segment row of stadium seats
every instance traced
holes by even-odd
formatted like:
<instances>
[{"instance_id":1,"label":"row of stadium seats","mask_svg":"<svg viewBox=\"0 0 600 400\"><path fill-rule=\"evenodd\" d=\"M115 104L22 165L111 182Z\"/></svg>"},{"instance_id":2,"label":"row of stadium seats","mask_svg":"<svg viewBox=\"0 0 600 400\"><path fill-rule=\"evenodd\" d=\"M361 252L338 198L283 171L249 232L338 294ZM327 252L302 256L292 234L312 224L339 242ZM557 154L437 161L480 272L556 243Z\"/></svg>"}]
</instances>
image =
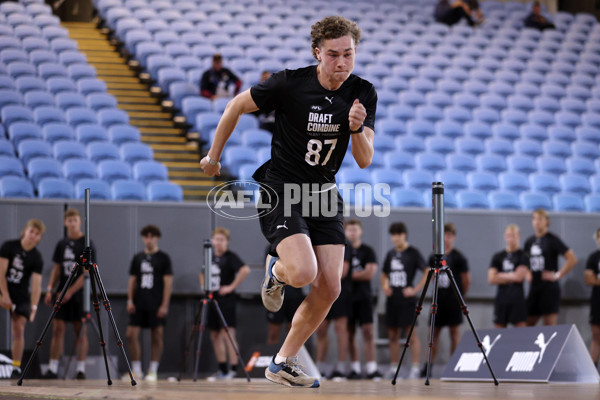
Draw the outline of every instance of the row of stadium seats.
<instances>
[{"instance_id":1,"label":"row of stadium seats","mask_svg":"<svg viewBox=\"0 0 600 400\"><path fill-rule=\"evenodd\" d=\"M38 192L38 197L48 199L83 199L85 188L90 188L90 195L91 199L106 200L160 201L183 201L183 193L180 186L166 181L157 181L149 183L147 187L142 183L134 180L118 180L110 184L104 180L96 179L80 179L74 186L70 181L60 178L46 178L40 181ZM0 179L0 197L35 198L34 190L30 181L25 178L9 176Z\"/></svg>"}]
</instances>

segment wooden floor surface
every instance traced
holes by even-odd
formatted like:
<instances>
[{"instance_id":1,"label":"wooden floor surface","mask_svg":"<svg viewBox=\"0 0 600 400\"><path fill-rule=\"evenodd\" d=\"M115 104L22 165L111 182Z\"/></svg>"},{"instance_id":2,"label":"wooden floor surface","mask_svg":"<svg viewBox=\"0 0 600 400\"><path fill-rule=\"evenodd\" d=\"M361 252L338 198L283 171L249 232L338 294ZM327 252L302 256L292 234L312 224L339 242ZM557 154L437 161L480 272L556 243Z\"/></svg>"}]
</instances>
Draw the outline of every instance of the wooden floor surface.
<instances>
[{"instance_id":1,"label":"wooden floor surface","mask_svg":"<svg viewBox=\"0 0 600 400\"><path fill-rule=\"evenodd\" d=\"M502 383L496 387L492 383L451 382L431 381L431 386L424 386L423 380L409 380L399 381L395 387L388 381L373 382L369 381L323 382L319 389L289 388L271 383L263 379L249 383L244 380L237 380L225 382L190 381L174 382L160 381L156 383L141 382L133 388L128 382L119 381L108 387L105 380L71 381L50 381L36 380L24 381L23 386L17 386L15 381L0 381L0 399L117 399L121 400L138 399L181 400L198 399L251 400L296 400L321 399L325 400L382 399L511 399L577 400L600 399L600 385L580 384L528 384Z\"/></svg>"}]
</instances>

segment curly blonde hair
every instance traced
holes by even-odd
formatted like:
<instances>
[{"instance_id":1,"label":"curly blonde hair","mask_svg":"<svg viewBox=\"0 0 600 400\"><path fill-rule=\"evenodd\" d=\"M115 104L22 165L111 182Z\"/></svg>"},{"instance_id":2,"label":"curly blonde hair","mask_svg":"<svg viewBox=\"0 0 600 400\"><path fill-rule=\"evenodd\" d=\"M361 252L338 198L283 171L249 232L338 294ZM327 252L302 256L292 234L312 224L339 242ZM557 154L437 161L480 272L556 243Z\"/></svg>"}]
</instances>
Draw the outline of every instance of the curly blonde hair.
<instances>
[{"instance_id":1,"label":"curly blonde hair","mask_svg":"<svg viewBox=\"0 0 600 400\"><path fill-rule=\"evenodd\" d=\"M317 59L316 53L315 49L321 46L324 40L335 39L348 35L350 35L354 41L356 47L361 39L361 31L357 24L341 16L330 16L322 19L311 26L311 45L313 57Z\"/></svg>"}]
</instances>

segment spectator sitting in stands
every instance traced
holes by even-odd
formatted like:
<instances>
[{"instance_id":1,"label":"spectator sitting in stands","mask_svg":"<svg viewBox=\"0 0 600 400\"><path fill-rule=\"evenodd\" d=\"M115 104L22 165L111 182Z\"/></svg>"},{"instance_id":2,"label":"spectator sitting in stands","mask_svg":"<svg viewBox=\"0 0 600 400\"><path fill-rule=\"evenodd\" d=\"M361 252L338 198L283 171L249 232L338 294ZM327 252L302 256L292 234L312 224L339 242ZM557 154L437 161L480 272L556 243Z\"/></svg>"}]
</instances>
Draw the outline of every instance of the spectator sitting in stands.
<instances>
[{"instance_id":1,"label":"spectator sitting in stands","mask_svg":"<svg viewBox=\"0 0 600 400\"><path fill-rule=\"evenodd\" d=\"M275 112L274 110L268 113L258 110L253 113L258 119L259 123L259 128L273 133L275 120ZM266 70L261 73L260 83L266 80L271 76L271 72Z\"/></svg>"},{"instance_id":2,"label":"spectator sitting in stands","mask_svg":"<svg viewBox=\"0 0 600 400\"><path fill-rule=\"evenodd\" d=\"M541 14L541 8L540 4L537 0L533 5L531 13L525 18L524 23L526 27L537 29L541 31L548 29L555 29L555 25L546 18Z\"/></svg>"},{"instance_id":3,"label":"spectator sitting in stands","mask_svg":"<svg viewBox=\"0 0 600 400\"><path fill-rule=\"evenodd\" d=\"M458 0L452 3L448 0L439 0L436 6L434 14L435 20L438 22L451 26L459 22L463 17L467 22L470 26L480 25L483 21L483 17L477 0L464 1ZM477 16L477 20L473 20L473 12L476 11Z\"/></svg>"},{"instance_id":4,"label":"spectator sitting in stands","mask_svg":"<svg viewBox=\"0 0 600 400\"><path fill-rule=\"evenodd\" d=\"M206 97L212 100L224 97L231 97L229 90L230 85L234 84L235 86L233 93L234 96L237 95L242 85L242 81L230 70L222 66L222 55L217 53L212 56L212 67L203 73L200 86L202 96Z\"/></svg>"}]
</instances>

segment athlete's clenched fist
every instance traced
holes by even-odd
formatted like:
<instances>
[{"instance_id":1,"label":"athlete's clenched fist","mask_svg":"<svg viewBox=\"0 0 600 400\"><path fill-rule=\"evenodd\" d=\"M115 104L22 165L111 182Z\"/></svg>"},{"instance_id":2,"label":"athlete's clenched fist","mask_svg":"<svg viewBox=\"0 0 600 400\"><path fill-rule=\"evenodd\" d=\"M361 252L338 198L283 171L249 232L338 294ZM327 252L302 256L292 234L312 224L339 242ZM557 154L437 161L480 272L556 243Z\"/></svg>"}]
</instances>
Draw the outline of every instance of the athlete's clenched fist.
<instances>
[{"instance_id":1,"label":"athlete's clenched fist","mask_svg":"<svg viewBox=\"0 0 600 400\"><path fill-rule=\"evenodd\" d=\"M349 125L350 131L358 131L362 125L367 115L365 107L360 103L358 99L355 99L350 110L349 115Z\"/></svg>"}]
</instances>

